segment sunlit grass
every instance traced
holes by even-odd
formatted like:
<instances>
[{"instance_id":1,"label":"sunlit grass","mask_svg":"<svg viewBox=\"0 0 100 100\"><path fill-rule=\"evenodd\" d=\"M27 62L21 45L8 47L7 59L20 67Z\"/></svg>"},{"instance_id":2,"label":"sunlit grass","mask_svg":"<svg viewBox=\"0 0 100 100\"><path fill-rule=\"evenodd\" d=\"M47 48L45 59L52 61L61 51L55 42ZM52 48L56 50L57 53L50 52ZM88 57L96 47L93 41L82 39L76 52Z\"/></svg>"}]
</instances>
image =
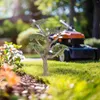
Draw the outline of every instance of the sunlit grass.
<instances>
[{"instance_id":1,"label":"sunlit grass","mask_svg":"<svg viewBox=\"0 0 100 100\"><path fill-rule=\"evenodd\" d=\"M37 76L49 81L50 85L49 93L50 93L54 96L54 100L66 100L66 98L70 100L98 100L98 95L100 98L99 88L100 90L100 62L88 61L83 61L69 62L65 63L67 62L51 61L49 59L48 63L49 69L49 76L43 77L42 74L42 60L37 60L39 61L28 62L24 62L24 66L23 69L25 72L34 76ZM69 99L70 98L72 99Z\"/></svg>"},{"instance_id":2,"label":"sunlit grass","mask_svg":"<svg viewBox=\"0 0 100 100\"><path fill-rule=\"evenodd\" d=\"M88 61L84 62L84 61L71 62L67 62L66 64L66 62L52 61L48 61L49 70L50 76L67 76L76 77L87 80L88 79L96 77L99 78L100 76L100 62L96 62ZM24 68L23 66L24 71L30 74L40 76L42 75L42 69L43 71L42 66L42 61L40 60L41 61L37 60L39 61L25 62L24 63Z\"/></svg>"},{"instance_id":3,"label":"sunlit grass","mask_svg":"<svg viewBox=\"0 0 100 100\"><path fill-rule=\"evenodd\" d=\"M41 76L43 68L42 70L42 61L40 60L41 61L37 61L27 62L23 62L24 64L23 69L26 73L36 76Z\"/></svg>"},{"instance_id":4,"label":"sunlit grass","mask_svg":"<svg viewBox=\"0 0 100 100\"><path fill-rule=\"evenodd\" d=\"M27 58L40 58L40 55L36 54L25 54L23 55Z\"/></svg>"}]
</instances>

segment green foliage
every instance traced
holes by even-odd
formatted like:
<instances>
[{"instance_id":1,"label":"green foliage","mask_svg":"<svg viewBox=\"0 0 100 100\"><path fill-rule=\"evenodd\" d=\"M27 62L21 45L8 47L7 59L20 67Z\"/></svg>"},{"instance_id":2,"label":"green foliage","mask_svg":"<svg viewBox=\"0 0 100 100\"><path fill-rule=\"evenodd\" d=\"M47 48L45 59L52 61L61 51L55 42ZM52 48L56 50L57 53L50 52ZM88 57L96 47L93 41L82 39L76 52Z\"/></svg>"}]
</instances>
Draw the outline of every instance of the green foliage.
<instances>
[{"instance_id":1,"label":"green foliage","mask_svg":"<svg viewBox=\"0 0 100 100\"><path fill-rule=\"evenodd\" d=\"M89 46L100 48L100 39L90 38L91 39L87 39L84 41L86 45L91 45Z\"/></svg>"},{"instance_id":2,"label":"green foliage","mask_svg":"<svg viewBox=\"0 0 100 100\"><path fill-rule=\"evenodd\" d=\"M22 20L19 19L16 23L13 23L9 20L5 20L1 26L0 29L0 37L2 37L5 38L3 37L9 38L7 37L11 38L18 35L19 33L29 28L30 26L22 21Z\"/></svg>"},{"instance_id":3,"label":"green foliage","mask_svg":"<svg viewBox=\"0 0 100 100\"><path fill-rule=\"evenodd\" d=\"M28 45L30 41L30 36L31 38L32 34L36 34L38 30L37 29L29 28L28 29L22 32L18 35L17 42L18 44L22 45L22 48L26 48Z\"/></svg>"},{"instance_id":4,"label":"green foliage","mask_svg":"<svg viewBox=\"0 0 100 100\"><path fill-rule=\"evenodd\" d=\"M22 32L26 30L30 27L29 24L28 24L24 22L20 19L15 23L16 25L16 29L18 32L18 33Z\"/></svg>"},{"instance_id":5,"label":"green foliage","mask_svg":"<svg viewBox=\"0 0 100 100\"><path fill-rule=\"evenodd\" d=\"M55 56L57 57L63 53L65 49L69 49L68 48L67 46L62 44L56 43L54 47L52 49L52 53L55 54L59 51L61 51Z\"/></svg>"},{"instance_id":6,"label":"green foliage","mask_svg":"<svg viewBox=\"0 0 100 100\"><path fill-rule=\"evenodd\" d=\"M22 66L21 61L24 57L22 51L16 49L18 49L22 47L19 45L14 44L6 42L5 43L4 45L0 47L0 66L1 66L5 63L10 64L8 65L13 65L15 68L16 69L21 67Z\"/></svg>"},{"instance_id":7,"label":"green foliage","mask_svg":"<svg viewBox=\"0 0 100 100\"><path fill-rule=\"evenodd\" d=\"M55 28L62 26L61 25L59 21L60 20L58 16L54 16L56 17L50 17L45 19L41 19L36 22L36 24L40 25L41 27L44 31L49 31L47 30L48 28L50 32L51 29L52 31L56 29ZM33 22L33 26L34 28L34 24Z\"/></svg>"},{"instance_id":8,"label":"green foliage","mask_svg":"<svg viewBox=\"0 0 100 100\"><path fill-rule=\"evenodd\" d=\"M48 15L54 15L52 14L62 16L66 17L64 15L66 14L64 10L65 7L69 5L67 5L69 1L70 0L62 0L64 1L58 0L36 0L34 4L39 7L37 8L43 13L41 14ZM62 8L61 10L63 11L61 12L59 12L59 8ZM61 15L61 13L62 13L62 14Z\"/></svg>"},{"instance_id":9,"label":"green foliage","mask_svg":"<svg viewBox=\"0 0 100 100\"><path fill-rule=\"evenodd\" d=\"M25 58L40 58L40 55L36 54L24 54Z\"/></svg>"},{"instance_id":10,"label":"green foliage","mask_svg":"<svg viewBox=\"0 0 100 100\"><path fill-rule=\"evenodd\" d=\"M46 43L45 37L41 34L37 34L39 33L31 35L30 40L29 46L30 48L40 52L40 54L43 54L46 47L45 46L47 42Z\"/></svg>"},{"instance_id":11,"label":"green foliage","mask_svg":"<svg viewBox=\"0 0 100 100\"><path fill-rule=\"evenodd\" d=\"M54 4L54 0L37 0L36 2L35 0L35 5L38 5L38 9L42 11L43 14L46 14L51 12L54 5L53 2ZM56 3L60 0L55 0L55 4Z\"/></svg>"},{"instance_id":12,"label":"green foliage","mask_svg":"<svg viewBox=\"0 0 100 100\"><path fill-rule=\"evenodd\" d=\"M17 100L21 98L21 97L13 95L10 95L5 91L1 89L0 90L0 99L2 100L6 99L7 100Z\"/></svg>"},{"instance_id":13,"label":"green foliage","mask_svg":"<svg viewBox=\"0 0 100 100\"><path fill-rule=\"evenodd\" d=\"M61 25L59 21L59 19L56 15L56 17L52 17L47 19L42 19L34 22L33 25L34 26L39 26L40 27L39 32L36 33L38 34L33 34L30 38L30 47L32 48L39 53L41 54L39 55L43 55L48 54L45 56L49 55L49 50L53 49L50 45L52 41L49 39L51 34L55 34L60 32L62 30L60 30L56 28L61 26ZM55 48L58 47L54 45L53 44L53 48L55 46ZM56 51L55 53L57 53Z\"/></svg>"},{"instance_id":14,"label":"green foliage","mask_svg":"<svg viewBox=\"0 0 100 100\"><path fill-rule=\"evenodd\" d=\"M56 17L51 17L47 19L45 23L43 24L44 26L44 28L54 29L61 26L60 22L58 21L60 20L58 16L54 16Z\"/></svg>"},{"instance_id":15,"label":"green foliage","mask_svg":"<svg viewBox=\"0 0 100 100\"><path fill-rule=\"evenodd\" d=\"M16 29L14 24L10 21L9 20L5 20L3 23L2 27L1 25L1 29L2 29L0 34L2 34L1 37L11 37L15 35L14 33L16 33Z\"/></svg>"},{"instance_id":16,"label":"green foliage","mask_svg":"<svg viewBox=\"0 0 100 100\"><path fill-rule=\"evenodd\" d=\"M49 68L50 74L50 76L46 77L41 76L42 72L42 68L39 66L42 66L42 62L41 60L35 61L37 60L30 62L22 62L24 63L26 67L23 67L23 69L25 72L34 76L38 76L48 80L50 84L49 83L49 88L47 92L52 95L52 96L51 100L84 100L98 100L98 97L100 97L100 79L99 81L100 75L100 62L86 61L69 62L69 63L64 62L52 61L48 61Z\"/></svg>"},{"instance_id":17,"label":"green foliage","mask_svg":"<svg viewBox=\"0 0 100 100\"><path fill-rule=\"evenodd\" d=\"M74 17L74 26L77 31L82 32L85 36L86 37L88 38L92 36L91 34L92 32L92 27L90 26L94 26L92 24L93 18L92 20L93 13L93 9L92 5L93 6L91 1L87 0L76 0L75 3L74 7L78 9L76 10L75 8L75 13L76 13ZM69 6L71 2L72 2L74 1L66 0L36 0L35 3L36 6L37 4L38 9L45 15L59 16L60 19L64 19L64 20L68 21L69 24L69 17L66 17L70 15L69 12L70 14L69 10L70 12L70 6ZM90 4L90 6L86 6L88 5ZM90 14L88 13L90 10ZM85 4L83 3L86 2Z\"/></svg>"}]
</instances>

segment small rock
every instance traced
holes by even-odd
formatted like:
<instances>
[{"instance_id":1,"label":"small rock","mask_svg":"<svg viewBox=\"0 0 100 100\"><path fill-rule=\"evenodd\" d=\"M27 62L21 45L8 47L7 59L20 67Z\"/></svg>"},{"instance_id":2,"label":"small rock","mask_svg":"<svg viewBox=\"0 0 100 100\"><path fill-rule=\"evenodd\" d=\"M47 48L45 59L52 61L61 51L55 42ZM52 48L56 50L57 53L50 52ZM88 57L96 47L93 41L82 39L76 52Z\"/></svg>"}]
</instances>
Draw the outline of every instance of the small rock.
<instances>
[{"instance_id":1,"label":"small rock","mask_svg":"<svg viewBox=\"0 0 100 100\"><path fill-rule=\"evenodd\" d=\"M22 94L24 94L28 93L28 90L24 90L23 92L22 90Z\"/></svg>"}]
</instances>

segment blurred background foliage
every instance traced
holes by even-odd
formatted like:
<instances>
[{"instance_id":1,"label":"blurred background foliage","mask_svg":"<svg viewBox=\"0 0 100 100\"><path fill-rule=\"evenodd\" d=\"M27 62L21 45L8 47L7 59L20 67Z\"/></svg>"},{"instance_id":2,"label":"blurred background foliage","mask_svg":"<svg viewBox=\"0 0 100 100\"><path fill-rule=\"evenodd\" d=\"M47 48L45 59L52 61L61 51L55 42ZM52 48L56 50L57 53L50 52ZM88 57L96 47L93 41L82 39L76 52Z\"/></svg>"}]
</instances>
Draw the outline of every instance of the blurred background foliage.
<instances>
[{"instance_id":1,"label":"blurred background foliage","mask_svg":"<svg viewBox=\"0 0 100 100\"><path fill-rule=\"evenodd\" d=\"M11 38L11 41L15 43L22 44L23 46L23 50L27 49L28 52L31 52L30 48L28 46L29 40L31 35L36 33L37 31L36 29L31 27L31 25L30 20L34 19L38 20L39 19L48 18L48 21L45 22L45 28L47 27L51 29L58 27L62 26L61 25L59 22L60 19L64 19L66 22L72 26L78 31L84 34L86 38L85 40L85 44L88 45L95 47L100 48L100 4L100 0L0 0L0 41L2 37L3 38ZM54 87L51 87L51 91L54 96L62 99L62 95L66 95L63 97L66 97L68 92L72 97L78 98L76 99L79 100L83 100L88 99L89 95L91 98L91 100L94 100L94 96L95 97L97 98L95 100L98 100L98 97L100 97L100 85L99 79L91 81L85 82L84 81L76 83L76 86L74 87L69 87L72 88L72 89L70 93L69 92L64 90L65 88L63 87L67 87L67 84L63 84L60 86L61 81L63 81L62 78L58 78L61 79L56 82L54 81L55 82ZM93 65L94 77L96 72L95 70ZM89 68L88 70L90 70L90 68L88 67L88 65L84 68ZM71 95L74 91L75 95ZM99 69L99 65L95 65L98 67ZM44 25L44 22L41 22L41 24L43 23ZM87 91L87 88L88 88L89 91ZM68 64L67 68L69 66ZM52 79L51 82L53 82ZM74 84L70 85L73 86L73 85ZM57 87L57 88L55 87L56 85ZM85 87L87 87L86 88L82 88Z\"/></svg>"},{"instance_id":2,"label":"blurred background foliage","mask_svg":"<svg viewBox=\"0 0 100 100\"><path fill-rule=\"evenodd\" d=\"M15 42L16 44L16 39L19 33L23 31L24 31L30 27L30 25L24 22L20 19L15 23L14 23L8 20L5 20L2 25L1 27L0 25L0 38L11 38L12 42Z\"/></svg>"},{"instance_id":3,"label":"blurred background foliage","mask_svg":"<svg viewBox=\"0 0 100 100\"><path fill-rule=\"evenodd\" d=\"M17 39L17 43L23 45L22 49L23 47L25 49L27 47L30 40L30 38L32 35L33 34L37 34L35 33L39 30L32 28L28 28L28 29L24 31L19 34Z\"/></svg>"},{"instance_id":4,"label":"blurred background foliage","mask_svg":"<svg viewBox=\"0 0 100 100\"><path fill-rule=\"evenodd\" d=\"M89 39L85 39L84 43L87 45L94 47L96 47L100 49L100 39L90 38Z\"/></svg>"},{"instance_id":5,"label":"blurred background foliage","mask_svg":"<svg viewBox=\"0 0 100 100\"><path fill-rule=\"evenodd\" d=\"M30 20L33 19L42 19L49 18L48 22L46 22L46 27L51 28L49 29L55 28L61 26L59 22L60 19L64 19L66 22L72 26L78 31L84 34L86 38L91 38L93 37L98 39L99 37L100 39L100 25L99 27L100 21L100 12L99 14L100 8L100 4L99 0L61 0L23 0L0 0L0 38L4 37L8 38L8 37L12 39L12 41L16 43L17 37L19 38L22 37L17 35L21 33L24 33L26 29L26 33L28 33L27 29L29 28L29 31L31 26ZM42 23L44 23L43 21Z\"/></svg>"}]
</instances>

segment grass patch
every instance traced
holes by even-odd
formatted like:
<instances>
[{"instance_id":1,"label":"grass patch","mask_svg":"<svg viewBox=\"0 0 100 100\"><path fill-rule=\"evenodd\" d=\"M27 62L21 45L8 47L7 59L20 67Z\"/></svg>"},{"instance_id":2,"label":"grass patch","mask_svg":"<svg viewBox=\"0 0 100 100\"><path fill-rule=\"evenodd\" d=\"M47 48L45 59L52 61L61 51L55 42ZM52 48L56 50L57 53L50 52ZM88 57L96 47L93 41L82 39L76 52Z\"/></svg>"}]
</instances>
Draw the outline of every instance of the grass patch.
<instances>
[{"instance_id":1,"label":"grass patch","mask_svg":"<svg viewBox=\"0 0 100 100\"><path fill-rule=\"evenodd\" d=\"M25 54L23 55L27 58L40 58L40 55L36 54Z\"/></svg>"},{"instance_id":2,"label":"grass patch","mask_svg":"<svg viewBox=\"0 0 100 100\"><path fill-rule=\"evenodd\" d=\"M49 66L49 70L50 74L49 76L45 77L42 76L42 61L40 60L41 61L28 62L24 62L24 66L23 69L25 72L34 76L38 76L43 78L44 80L48 80L50 83L50 88L48 92L52 94L53 96L53 100L99 100L98 97L100 97L100 62L87 61L83 61L69 62L68 63L64 62L52 61L48 61Z\"/></svg>"}]
</instances>

